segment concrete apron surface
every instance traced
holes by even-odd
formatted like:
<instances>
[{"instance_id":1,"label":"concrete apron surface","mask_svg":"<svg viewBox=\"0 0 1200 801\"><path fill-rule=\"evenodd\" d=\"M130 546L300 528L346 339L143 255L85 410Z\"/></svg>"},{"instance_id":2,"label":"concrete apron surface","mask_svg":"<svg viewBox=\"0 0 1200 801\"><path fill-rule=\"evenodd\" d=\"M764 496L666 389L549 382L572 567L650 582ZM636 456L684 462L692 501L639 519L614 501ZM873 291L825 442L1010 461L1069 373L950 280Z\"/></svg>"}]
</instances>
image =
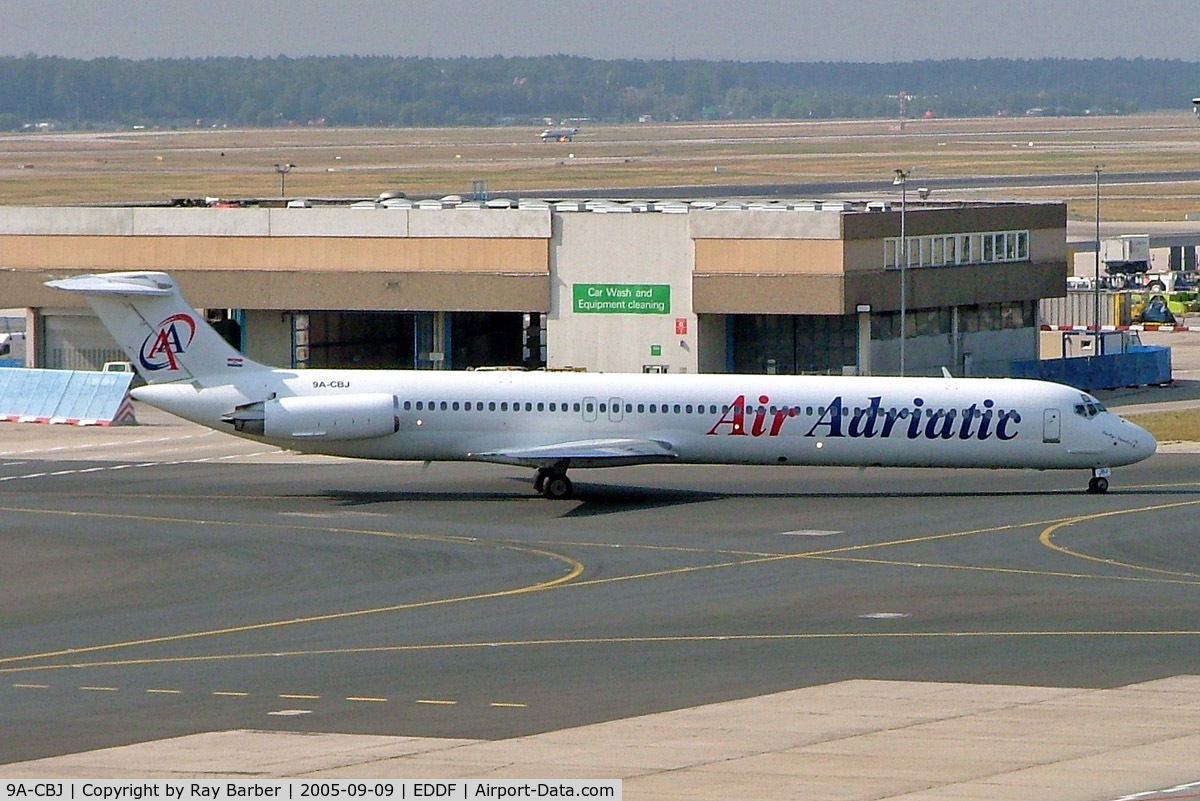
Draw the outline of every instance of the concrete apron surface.
<instances>
[{"instance_id":1,"label":"concrete apron surface","mask_svg":"<svg viewBox=\"0 0 1200 801\"><path fill-rule=\"evenodd\" d=\"M1172 677L1108 690L854 680L498 741L236 730L215 732L0 766L5 779L380 778L435 780L470 779L622 779L625 799L826 799L1095 801L1137 794L1139 799L1195 797L1179 786L1200 781L1200 675Z\"/></svg>"}]
</instances>

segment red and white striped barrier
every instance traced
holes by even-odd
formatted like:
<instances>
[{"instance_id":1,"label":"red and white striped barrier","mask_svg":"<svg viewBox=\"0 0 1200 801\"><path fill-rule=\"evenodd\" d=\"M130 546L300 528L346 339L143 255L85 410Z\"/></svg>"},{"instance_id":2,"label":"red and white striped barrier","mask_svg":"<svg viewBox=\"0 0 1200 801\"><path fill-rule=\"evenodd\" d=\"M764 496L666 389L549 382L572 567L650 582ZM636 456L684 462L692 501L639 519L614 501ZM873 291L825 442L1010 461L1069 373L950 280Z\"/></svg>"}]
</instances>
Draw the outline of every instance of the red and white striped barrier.
<instances>
[{"instance_id":1,"label":"red and white striped barrier","mask_svg":"<svg viewBox=\"0 0 1200 801\"><path fill-rule=\"evenodd\" d=\"M131 398L127 392L113 419L97 419L18 415L0 415L0 422L33 423L56 425L92 426L138 425Z\"/></svg>"},{"instance_id":2,"label":"red and white striped barrier","mask_svg":"<svg viewBox=\"0 0 1200 801\"><path fill-rule=\"evenodd\" d=\"M1176 332L1194 330L1188 326L1150 323L1143 324L1123 325L1105 325L1100 327L1100 332L1132 331L1141 332ZM1039 330L1046 331L1062 331L1095 332L1096 326L1046 325L1042 325Z\"/></svg>"}]
</instances>

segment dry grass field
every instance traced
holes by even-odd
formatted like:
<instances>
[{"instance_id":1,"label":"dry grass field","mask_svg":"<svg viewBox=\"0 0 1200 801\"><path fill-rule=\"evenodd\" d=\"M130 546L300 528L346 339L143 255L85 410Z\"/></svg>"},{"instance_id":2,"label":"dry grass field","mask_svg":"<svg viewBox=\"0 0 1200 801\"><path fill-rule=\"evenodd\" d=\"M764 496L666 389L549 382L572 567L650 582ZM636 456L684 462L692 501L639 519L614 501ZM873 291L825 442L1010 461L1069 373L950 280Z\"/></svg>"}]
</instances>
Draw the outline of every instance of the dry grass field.
<instances>
[{"instance_id":1,"label":"dry grass field","mask_svg":"<svg viewBox=\"0 0 1200 801\"><path fill-rule=\"evenodd\" d=\"M568 188L828 181L879 181L880 196L890 194L893 168L914 167L913 186L928 178L986 175L1076 173L1088 176L1097 162L1108 172L1193 169L1200 166L1200 123L1187 112L1122 117L911 120L902 132L891 120L814 122L750 122L587 126L574 142L541 143L535 128L369 129L308 128L0 134L0 204L150 203L180 197L278 197L281 189L275 163L296 164L285 181L288 197L372 197L385 190L400 189L413 194L466 194L473 180L486 180L493 194L542 192ZM1105 185L1103 215L1106 219L1177 220L1200 210L1200 184ZM954 196L1067 201L1072 218L1087 219L1093 214L1094 196L1090 182L1077 186L954 192Z\"/></svg>"},{"instance_id":2,"label":"dry grass field","mask_svg":"<svg viewBox=\"0 0 1200 801\"><path fill-rule=\"evenodd\" d=\"M1195 409L1148 413L1128 416L1129 420L1146 429L1161 443L1180 442L1200 442L1200 416Z\"/></svg>"}]
</instances>

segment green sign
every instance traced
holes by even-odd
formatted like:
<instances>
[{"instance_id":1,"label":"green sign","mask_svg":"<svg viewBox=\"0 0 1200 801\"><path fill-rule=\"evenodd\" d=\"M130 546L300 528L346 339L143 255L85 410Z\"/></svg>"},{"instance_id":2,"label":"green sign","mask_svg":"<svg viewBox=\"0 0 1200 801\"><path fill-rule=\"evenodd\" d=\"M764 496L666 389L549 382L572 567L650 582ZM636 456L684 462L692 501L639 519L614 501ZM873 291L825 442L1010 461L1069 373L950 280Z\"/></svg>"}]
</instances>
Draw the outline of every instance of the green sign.
<instances>
[{"instance_id":1,"label":"green sign","mask_svg":"<svg viewBox=\"0 0 1200 801\"><path fill-rule=\"evenodd\" d=\"M573 284L573 312L578 313L607 314L671 314L670 286L659 284Z\"/></svg>"},{"instance_id":2,"label":"green sign","mask_svg":"<svg viewBox=\"0 0 1200 801\"><path fill-rule=\"evenodd\" d=\"M661 345L655 344L650 346L650 355L653 357L658 357L662 355L662 349Z\"/></svg>"}]
</instances>

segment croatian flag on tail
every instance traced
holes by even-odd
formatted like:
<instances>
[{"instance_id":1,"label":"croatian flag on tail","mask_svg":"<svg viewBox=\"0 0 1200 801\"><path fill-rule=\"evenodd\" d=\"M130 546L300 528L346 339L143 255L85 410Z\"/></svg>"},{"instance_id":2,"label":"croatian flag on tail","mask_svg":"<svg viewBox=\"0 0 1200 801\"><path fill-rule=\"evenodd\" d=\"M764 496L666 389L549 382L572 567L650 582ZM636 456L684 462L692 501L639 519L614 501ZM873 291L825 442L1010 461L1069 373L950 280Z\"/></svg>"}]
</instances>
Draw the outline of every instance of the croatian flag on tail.
<instances>
[{"instance_id":1,"label":"croatian flag on tail","mask_svg":"<svg viewBox=\"0 0 1200 801\"><path fill-rule=\"evenodd\" d=\"M243 357L227 357L227 367L240 368L243 366Z\"/></svg>"}]
</instances>

